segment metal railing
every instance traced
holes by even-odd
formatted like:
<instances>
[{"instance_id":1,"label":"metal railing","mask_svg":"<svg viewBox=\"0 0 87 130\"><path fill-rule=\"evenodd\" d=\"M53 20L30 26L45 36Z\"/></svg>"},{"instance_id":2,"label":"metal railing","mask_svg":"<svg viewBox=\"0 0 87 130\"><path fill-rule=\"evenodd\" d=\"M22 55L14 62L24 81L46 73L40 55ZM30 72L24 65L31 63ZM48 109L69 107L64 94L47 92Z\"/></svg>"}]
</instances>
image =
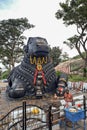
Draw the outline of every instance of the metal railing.
<instances>
[{"instance_id":1,"label":"metal railing","mask_svg":"<svg viewBox=\"0 0 87 130\"><path fill-rule=\"evenodd\" d=\"M0 130L9 130L13 128L16 130L26 130L29 126L29 130L37 129L39 130L41 127L41 129L43 128L45 130L49 129L50 130L50 127L49 120L47 120L47 115L49 118L50 114L49 109L50 109L49 107L45 109L42 108L36 105L34 105L30 104L26 105L26 101L25 103L24 101L22 106L19 106L13 109L6 115L0 120Z\"/></svg>"},{"instance_id":2,"label":"metal railing","mask_svg":"<svg viewBox=\"0 0 87 130\"><path fill-rule=\"evenodd\" d=\"M55 109L52 108L54 108L53 104L47 105L48 106L43 106L43 108L39 106L30 104L26 104L26 101L24 101L22 105L17 107L13 109L6 115L1 119L0 120L0 130L25 130L29 128L29 130L52 130L52 126L59 123L57 122L65 117L63 116L62 115L61 117L60 112L63 112L63 109L60 110L58 107L55 107ZM87 118L87 114L86 116L87 110L87 100L85 96L82 97L84 98L79 101L83 100L82 101L83 109L86 111L84 111L85 113L85 119Z\"/></svg>"}]
</instances>

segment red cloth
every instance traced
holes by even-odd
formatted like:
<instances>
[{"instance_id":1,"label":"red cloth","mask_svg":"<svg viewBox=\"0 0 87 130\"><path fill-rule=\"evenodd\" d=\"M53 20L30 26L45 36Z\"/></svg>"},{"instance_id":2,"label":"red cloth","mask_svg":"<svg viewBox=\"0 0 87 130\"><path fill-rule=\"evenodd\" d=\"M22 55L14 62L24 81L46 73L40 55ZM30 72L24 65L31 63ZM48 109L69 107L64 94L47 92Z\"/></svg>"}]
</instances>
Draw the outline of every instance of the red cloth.
<instances>
[{"instance_id":1,"label":"red cloth","mask_svg":"<svg viewBox=\"0 0 87 130\"><path fill-rule=\"evenodd\" d=\"M34 75L34 86L36 84L36 80L38 73L38 72L37 68ZM41 70L42 71L38 71L41 72L43 81L46 86L46 81L45 76L43 71Z\"/></svg>"},{"instance_id":2,"label":"red cloth","mask_svg":"<svg viewBox=\"0 0 87 130\"><path fill-rule=\"evenodd\" d=\"M34 84L36 84L36 78L38 73L37 68L34 75Z\"/></svg>"}]
</instances>

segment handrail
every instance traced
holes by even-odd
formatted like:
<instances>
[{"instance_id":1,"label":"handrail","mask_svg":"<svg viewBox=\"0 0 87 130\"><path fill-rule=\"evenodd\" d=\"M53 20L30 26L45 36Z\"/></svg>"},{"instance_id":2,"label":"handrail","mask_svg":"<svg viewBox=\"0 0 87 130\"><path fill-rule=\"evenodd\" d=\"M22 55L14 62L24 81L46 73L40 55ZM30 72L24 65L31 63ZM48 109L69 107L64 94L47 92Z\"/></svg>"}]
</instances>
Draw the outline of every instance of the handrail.
<instances>
[{"instance_id":1,"label":"handrail","mask_svg":"<svg viewBox=\"0 0 87 130\"><path fill-rule=\"evenodd\" d=\"M11 114L11 112L15 111L17 109L21 108L23 106L20 106L16 107L7 113L4 117L0 119L0 121L4 120L7 116Z\"/></svg>"},{"instance_id":2,"label":"handrail","mask_svg":"<svg viewBox=\"0 0 87 130\"><path fill-rule=\"evenodd\" d=\"M33 119L37 119L36 120L41 122L44 123L48 123L45 121L43 121L38 118L27 118L26 121ZM13 127L19 123L23 121L23 119L21 119L21 120L15 123L8 128L8 130L9 130Z\"/></svg>"},{"instance_id":3,"label":"handrail","mask_svg":"<svg viewBox=\"0 0 87 130\"><path fill-rule=\"evenodd\" d=\"M10 113L17 110L18 109L23 107L24 106L20 106L16 107L7 113L4 117L0 119L0 121L4 120L4 118L6 118L9 114L10 116ZM26 107L28 106L37 107L38 107L38 108L43 110L43 108L39 106L30 104L27 104Z\"/></svg>"}]
</instances>

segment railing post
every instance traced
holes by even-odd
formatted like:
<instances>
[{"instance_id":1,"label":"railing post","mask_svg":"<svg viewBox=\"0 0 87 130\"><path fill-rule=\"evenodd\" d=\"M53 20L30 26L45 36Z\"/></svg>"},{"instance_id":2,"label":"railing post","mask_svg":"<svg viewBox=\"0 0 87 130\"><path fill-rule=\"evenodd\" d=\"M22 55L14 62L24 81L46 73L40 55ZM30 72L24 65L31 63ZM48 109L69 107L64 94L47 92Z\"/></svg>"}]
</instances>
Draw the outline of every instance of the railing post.
<instances>
[{"instance_id":1,"label":"railing post","mask_svg":"<svg viewBox=\"0 0 87 130\"><path fill-rule=\"evenodd\" d=\"M52 119L51 110L52 106L50 104L49 109L49 130L52 130L52 122L51 117Z\"/></svg>"},{"instance_id":2,"label":"railing post","mask_svg":"<svg viewBox=\"0 0 87 130\"><path fill-rule=\"evenodd\" d=\"M86 119L86 99L84 95L83 98L84 112L85 116L84 119Z\"/></svg>"},{"instance_id":3,"label":"railing post","mask_svg":"<svg viewBox=\"0 0 87 130\"><path fill-rule=\"evenodd\" d=\"M23 104L23 130L26 130L26 101L24 101Z\"/></svg>"}]
</instances>

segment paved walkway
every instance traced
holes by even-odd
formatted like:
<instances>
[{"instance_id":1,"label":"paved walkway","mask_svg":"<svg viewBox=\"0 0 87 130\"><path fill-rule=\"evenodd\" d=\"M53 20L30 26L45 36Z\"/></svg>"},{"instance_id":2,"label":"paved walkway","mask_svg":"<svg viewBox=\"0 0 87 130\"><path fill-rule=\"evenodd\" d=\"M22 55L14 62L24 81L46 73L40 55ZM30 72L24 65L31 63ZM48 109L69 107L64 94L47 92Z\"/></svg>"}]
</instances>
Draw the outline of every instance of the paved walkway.
<instances>
[{"instance_id":1,"label":"paved walkway","mask_svg":"<svg viewBox=\"0 0 87 130\"><path fill-rule=\"evenodd\" d=\"M78 125L75 125L75 129L77 127L79 128L73 130L87 130L87 118L85 121L85 126L84 124L84 120L80 120L78 123ZM60 127L59 124L54 126L53 126L52 130L65 130L65 127L64 125ZM72 127L70 127L66 126L67 129L66 130L72 130Z\"/></svg>"}]
</instances>

